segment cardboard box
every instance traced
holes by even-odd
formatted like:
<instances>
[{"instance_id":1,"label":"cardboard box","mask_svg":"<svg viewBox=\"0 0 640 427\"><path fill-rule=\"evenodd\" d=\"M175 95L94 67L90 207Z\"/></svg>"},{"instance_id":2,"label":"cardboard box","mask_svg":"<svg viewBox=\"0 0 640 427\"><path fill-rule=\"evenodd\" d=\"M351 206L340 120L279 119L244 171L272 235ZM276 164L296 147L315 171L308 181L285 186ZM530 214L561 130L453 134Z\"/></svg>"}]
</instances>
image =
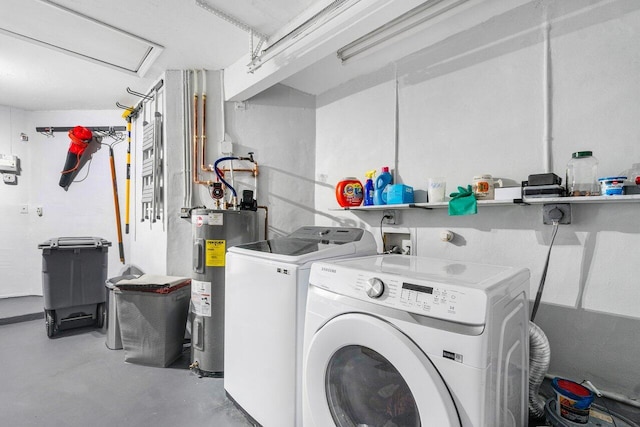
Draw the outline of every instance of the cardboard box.
<instances>
[{"instance_id":1,"label":"cardboard box","mask_svg":"<svg viewBox=\"0 0 640 427\"><path fill-rule=\"evenodd\" d=\"M387 204L401 204L414 203L414 198L413 187L402 184L393 184L388 187L387 196Z\"/></svg>"}]
</instances>

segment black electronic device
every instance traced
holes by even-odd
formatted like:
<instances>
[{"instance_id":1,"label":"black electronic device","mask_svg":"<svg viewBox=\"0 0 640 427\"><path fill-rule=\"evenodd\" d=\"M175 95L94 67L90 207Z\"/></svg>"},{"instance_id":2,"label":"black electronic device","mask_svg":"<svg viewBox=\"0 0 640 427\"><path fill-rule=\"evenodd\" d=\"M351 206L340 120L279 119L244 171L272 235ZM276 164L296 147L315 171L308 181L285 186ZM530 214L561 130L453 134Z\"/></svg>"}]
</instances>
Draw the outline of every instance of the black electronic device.
<instances>
[{"instance_id":1,"label":"black electronic device","mask_svg":"<svg viewBox=\"0 0 640 427\"><path fill-rule=\"evenodd\" d=\"M246 210L257 211L257 202L253 197L253 191L251 190L244 190L242 196L240 207L241 210Z\"/></svg>"},{"instance_id":2,"label":"black electronic device","mask_svg":"<svg viewBox=\"0 0 640 427\"><path fill-rule=\"evenodd\" d=\"M540 186L561 185L562 183L562 178L553 173L543 173L541 174L533 174L528 176L527 186Z\"/></svg>"}]
</instances>

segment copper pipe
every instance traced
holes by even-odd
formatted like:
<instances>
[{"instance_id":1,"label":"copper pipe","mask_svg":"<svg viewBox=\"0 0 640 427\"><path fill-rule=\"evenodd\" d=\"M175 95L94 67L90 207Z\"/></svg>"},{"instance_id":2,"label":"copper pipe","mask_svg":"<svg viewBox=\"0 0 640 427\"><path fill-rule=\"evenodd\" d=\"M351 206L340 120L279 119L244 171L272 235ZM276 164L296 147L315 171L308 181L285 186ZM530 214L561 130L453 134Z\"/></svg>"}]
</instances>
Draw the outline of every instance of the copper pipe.
<instances>
[{"instance_id":1,"label":"copper pipe","mask_svg":"<svg viewBox=\"0 0 640 427\"><path fill-rule=\"evenodd\" d=\"M202 106L203 114L202 123L201 144L201 165L200 167L202 171L213 172L213 169L205 165L206 147L206 95L204 92L202 95Z\"/></svg>"},{"instance_id":2,"label":"copper pipe","mask_svg":"<svg viewBox=\"0 0 640 427\"><path fill-rule=\"evenodd\" d=\"M194 112L193 129L193 163L192 167L193 181L195 184L199 184L209 186L213 185L213 181L202 181L199 179L198 166L198 138L199 140L198 131L198 105L197 84L194 90L194 99L193 108ZM197 72L194 72L194 76L197 83ZM202 156L204 162L204 146ZM204 105L203 103L203 116L204 114ZM203 93L203 99L205 96ZM204 118L203 120L203 126L204 124Z\"/></svg>"},{"instance_id":3,"label":"copper pipe","mask_svg":"<svg viewBox=\"0 0 640 427\"><path fill-rule=\"evenodd\" d=\"M197 93L194 93L193 108L193 113L194 117L193 122L193 169L192 167L193 181L195 183L199 183L198 176L197 162L198 156L198 97Z\"/></svg>"},{"instance_id":4,"label":"copper pipe","mask_svg":"<svg viewBox=\"0 0 640 427\"><path fill-rule=\"evenodd\" d=\"M233 168L233 172L251 172L254 177L258 175L258 166L256 162L254 162L254 167L250 169L248 168ZM228 172L232 170L229 168L219 168L220 171L224 173L224 172Z\"/></svg>"}]
</instances>

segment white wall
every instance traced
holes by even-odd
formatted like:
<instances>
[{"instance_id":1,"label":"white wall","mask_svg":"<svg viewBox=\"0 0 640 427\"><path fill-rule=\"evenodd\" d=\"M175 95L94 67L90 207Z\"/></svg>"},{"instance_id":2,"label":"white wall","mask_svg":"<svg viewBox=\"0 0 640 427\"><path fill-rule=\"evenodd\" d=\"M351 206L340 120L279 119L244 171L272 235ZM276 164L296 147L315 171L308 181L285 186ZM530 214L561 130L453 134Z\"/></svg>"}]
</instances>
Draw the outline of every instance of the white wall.
<instances>
[{"instance_id":1,"label":"white wall","mask_svg":"<svg viewBox=\"0 0 640 427\"><path fill-rule=\"evenodd\" d=\"M285 235L301 226L313 223L315 128L315 98L281 85L276 86L241 104L225 103L225 117L222 113L220 71L207 71L206 165L210 165L223 155L220 144L223 139L223 129L233 143L233 155L245 157L252 151L259 168L257 195L258 205L268 209L268 235ZM184 120L182 109L183 95L182 71L166 71L164 78L164 84L160 94L159 109L163 113L165 157L164 172L165 192L165 214L162 220L155 223L148 221L140 222L139 201L141 194L141 186L137 177L142 166L141 151L143 117L136 120L136 143L132 174L136 193L132 226L132 263L146 272L175 275L190 276L192 268L192 232L190 220L179 217L181 207L200 207L215 208L207 186L194 184L192 205L184 206L184 177L193 175L184 166L184 126L193 126ZM255 190L253 177L250 173L238 172L233 177L239 198L245 189ZM259 208L260 238L264 236L264 225L265 210ZM213 173L199 171L200 181L216 180ZM234 162L234 168L251 168L249 162ZM148 116L155 107L150 102L142 116ZM219 167L229 167L229 162L224 162ZM200 168L200 155L196 167ZM185 141L190 147L193 141ZM188 102L193 102L190 94Z\"/></svg>"},{"instance_id":2,"label":"white wall","mask_svg":"<svg viewBox=\"0 0 640 427\"><path fill-rule=\"evenodd\" d=\"M248 152L254 152L254 156L259 168L257 200L259 205L267 206L269 218L268 235L272 237L288 234L301 226L312 224L314 220L314 198L315 108L314 97L281 85L276 85L237 107L235 103L226 103L227 116L226 120L227 132L235 143L234 148L234 155L246 156Z\"/></svg>"},{"instance_id":3,"label":"white wall","mask_svg":"<svg viewBox=\"0 0 640 427\"><path fill-rule=\"evenodd\" d=\"M640 161L640 87L637 77L640 73L640 12L629 2L616 1L588 4L573 2L535 2L484 23L371 74L317 97L316 178L316 222L320 224L355 224L370 228L379 241L380 212L349 213L337 210L333 187L344 176L357 176L364 180L364 171L383 166L395 167L396 179L423 192L429 176L447 176L448 194L461 185L470 184L474 175L488 173L518 183L530 174L544 172L547 167L561 177L573 151L592 149L600 161L600 176L615 175ZM636 268L640 234L637 204L573 205L573 224L560 228L552 254L542 306L536 320L549 336L552 348L551 372L579 380L588 378L603 389L638 400L640 394L636 363L640 352L638 303L640 296ZM551 226L542 225L541 206L482 207L477 216L449 217L446 210L401 211L397 230L411 232L417 255L528 267L531 271L531 296L535 296L550 240ZM442 243L437 234L445 228L457 233L453 243ZM549 50L545 49L545 15L551 20ZM395 140L397 128L397 159Z\"/></svg>"},{"instance_id":4,"label":"white wall","mask_svg":"<svg viewBox=\"0 0 640 427\"><path fill-rule=\"evenodd\" d=\"M81 182L73 182L66 191L58 185L70 142L66 133L55 133L53 137L47 137L36 132L35 127L112 126L125 126L119 111L83 111L27 112L8 107L0 107L0 151L4 154L16 154L20 159L21 170L17 185L0 184L0 209L3 219L0 226L0 297L27 295L38 295L42 293L41 265L42 253L36 246L52 237L75 236L93 236L105 238L114 244L109 251L109 274L118 273L121 267L118 252L108 147L103 147L94 154L91 163L87 163L77 176L76 181L86 178ZM124 188L126 146L121 143L114 147L119 190ZM20 133L25 133L30 139L26 142L20 141ZM28 214L20 214L20 207L28 205ZM36 215L36 207L43 207L43 217ZM106 137L103 142L112 142Z\"/></svg>"}]
</instances>

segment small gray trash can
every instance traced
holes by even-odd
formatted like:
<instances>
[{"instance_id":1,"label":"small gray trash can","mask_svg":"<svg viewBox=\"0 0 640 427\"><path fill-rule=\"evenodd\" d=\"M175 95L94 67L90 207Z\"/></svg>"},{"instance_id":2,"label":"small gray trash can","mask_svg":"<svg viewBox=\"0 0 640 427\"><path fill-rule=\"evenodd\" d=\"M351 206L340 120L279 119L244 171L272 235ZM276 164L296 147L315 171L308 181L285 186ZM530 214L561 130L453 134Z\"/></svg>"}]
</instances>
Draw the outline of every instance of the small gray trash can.
<instances>
[{"instance_id":1,"label":"small gray trash can","mask_svg":"<svg viewBox=\"0 0 640 427\"><path fill-rule=\"evenodd\" d=\"M114 292L116 299L117 314L126 362L151 366L166 367L170 365L181 356L182 352L191 294L191 279L185 278L170 278L176 280L171 284L161 285L156 286L142 283L148 275L144 275L137 279L140 283L134 284L126 283L132 281L120 281Z\"/></svg>"},{"instance_id":2,"label":"small gray trash can","mask_svg":"<svg viewBox=\"0 0 640 427\"><path fill-rule=\"evenodd\" d=\"M112 242L98 237L56 237L37 245L42 251L42 280L46 326L47 335L51 338L56 334L58 330L84 326L95 325L101 329L104 323L106 294L104 284L107 276L108 262L108 249Z\"/></svg>"}]
</instances>

